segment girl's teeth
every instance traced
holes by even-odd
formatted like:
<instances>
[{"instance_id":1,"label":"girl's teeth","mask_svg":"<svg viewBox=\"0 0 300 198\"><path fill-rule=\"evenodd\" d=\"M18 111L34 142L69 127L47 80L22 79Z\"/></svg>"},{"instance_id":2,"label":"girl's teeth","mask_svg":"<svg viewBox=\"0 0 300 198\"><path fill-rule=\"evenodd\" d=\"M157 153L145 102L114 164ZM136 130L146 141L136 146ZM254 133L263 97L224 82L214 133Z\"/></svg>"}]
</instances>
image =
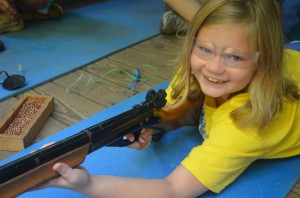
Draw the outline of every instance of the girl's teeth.
<instances>
[{"instance_id":1,"label":"girl's teeth","mask_svg":"<svg viewBox=\"0 0 300 198\"><path fill-rule=\"evenodd\" d=\"M205 77L210 81L217 83L223 82L223 81L212 78L211 78L207 76Z\"/></svg>"}]
</instances>

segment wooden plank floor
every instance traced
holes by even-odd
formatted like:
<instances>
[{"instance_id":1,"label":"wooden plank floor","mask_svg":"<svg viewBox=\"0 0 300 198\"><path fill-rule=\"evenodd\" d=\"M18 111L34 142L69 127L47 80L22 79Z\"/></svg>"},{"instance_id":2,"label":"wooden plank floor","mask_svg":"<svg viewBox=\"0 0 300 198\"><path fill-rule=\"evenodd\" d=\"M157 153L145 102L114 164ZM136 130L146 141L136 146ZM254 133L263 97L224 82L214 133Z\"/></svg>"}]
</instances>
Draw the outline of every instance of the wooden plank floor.
<instances>
[{"instance_id":1,"label":"wooden plank floor","mask_svg":"<svg viewBox=\"0 0 300 198\"><path fill-rule=\"evenodd\" d=\"M182 41L174 36L165 36L159 35L152 38L94 62L69 74L52 81L26 92L26 94L51 95L55 97L55 109L47 121L34 141L37 142L81 120L89 117L98 112L132 96L132 90L126 89L132 79L121 70L121 69L134 75L134 71L137 67L140 70L142 78L147 78L153 75L154 69L142 65L147 64L157 68L157 73L146 83L141 82L136 91L140 92L148 89L159 83L163 82L171 77L174 69L171 61L176 57L179 48ZM19 95L0 102L0 120L11 110L18 100ZM287 196L287 197L292 198L300 197L300 179ZM13 154L15 152L4 151L0 151L0 161ZM71 91L66 90L78 80L82 76L81 82ZM114 68L120 69L107 75L107 78L102 78L104 74ZM89 84L90 80L102 79L102 83L95 83Z\"/></svg>"},{"instance_id":2,"label":"wooden plank floor","mask_svg":"<svg viewBox=\"0 0 300 198\"><path fill-rule=\"evenodd\" d=\"M89 117L96 113L128 98L133 96L133 92L127 88L132 79L122 71L125 71L134 75L136 67L140 70L141 78L154 77L145 83L143 81L137 86L136 91L141 92L168 79L172 76L171 69L172 71L171 60L175 57L181 41L173 37L158 36L104 58L86 66L76 71L33 89L26 92L24 94L50 95L55 97L55 104L54 111L34 141L38 141L67 127L81 120ZM13 107L17 102L20 95L0 102L0 119L4 117ZM15 152L0 151L0 160L9 156ZM66 89L79 80L80 76L84 76L73 90L69 92ZM114 68L123 69L111 73L104 78L103 75ZM148 67L144 67L143 64L151 65L157 69L157 74L154 75L153 69ZM93 80L102 79L103 82L88 84L91 77Z\"/></svg>"}]
</instances>

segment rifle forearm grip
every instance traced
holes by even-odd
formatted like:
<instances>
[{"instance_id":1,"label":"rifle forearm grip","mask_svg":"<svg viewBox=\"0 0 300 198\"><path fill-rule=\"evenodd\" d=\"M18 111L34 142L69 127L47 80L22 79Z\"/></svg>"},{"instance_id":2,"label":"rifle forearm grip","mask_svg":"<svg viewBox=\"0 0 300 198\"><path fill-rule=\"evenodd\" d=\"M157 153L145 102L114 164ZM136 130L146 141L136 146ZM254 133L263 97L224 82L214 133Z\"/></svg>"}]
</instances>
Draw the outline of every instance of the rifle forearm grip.
<instances>
[{"instance_id":1,"label":"rifle forearm grip","mask_svg":"<svg viewBox=\"0 0 300 198\"><path fill-rule=\"evenodd\" d=\"M62 162L67 164L72 167L75 167L79 165L83 162L85 158L88 153L90 145L87 144L77 148L72 151L50 161L25 173L6 182L0 185L0 193L1 197L14 197L32 188L37 185L50 179L59 176L52 168L54 164L58 162Z\"/></svg>"}]
</instances>

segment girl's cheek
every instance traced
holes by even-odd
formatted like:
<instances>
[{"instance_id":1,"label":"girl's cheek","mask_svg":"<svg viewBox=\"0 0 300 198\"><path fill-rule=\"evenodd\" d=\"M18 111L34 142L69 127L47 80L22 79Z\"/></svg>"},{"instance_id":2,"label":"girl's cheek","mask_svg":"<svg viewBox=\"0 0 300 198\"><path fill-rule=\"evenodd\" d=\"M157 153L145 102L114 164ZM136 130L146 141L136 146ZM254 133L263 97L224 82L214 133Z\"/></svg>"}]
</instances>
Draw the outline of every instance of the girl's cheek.
<instances>
[{"instance_id":1,"label":"girl's cheek","mask_svg":"<svg viewBox=\"0 0 300 198\"><path fill-rule=\"evenodd\" d=\"M200 60L199 58L192 54L191 57L191 68L193 71L198 70L204 65L204 61Z\"/></svg>"}]
</instances>

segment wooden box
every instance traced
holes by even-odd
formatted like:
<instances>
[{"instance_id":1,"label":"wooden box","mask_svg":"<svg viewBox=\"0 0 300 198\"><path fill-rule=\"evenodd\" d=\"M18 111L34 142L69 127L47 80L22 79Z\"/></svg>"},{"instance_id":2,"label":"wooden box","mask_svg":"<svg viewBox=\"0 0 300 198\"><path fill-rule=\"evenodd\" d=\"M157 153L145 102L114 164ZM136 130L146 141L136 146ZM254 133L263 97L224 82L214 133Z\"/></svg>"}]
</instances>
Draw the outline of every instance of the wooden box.
<instances>
[{"instance_id":1,"label":"wooden box","mask_svg":"<svg viewBox=\"0 0 300 198\"><path fill-rule=\"evenodd\" d=\"M25 148L31 144L36 136L47 120L49 116L52 112L54 108L54 98L47 96L24 95L10 113L7 114L0 122L0 150L19 151Z\"/></svg>"}]
</instances>

